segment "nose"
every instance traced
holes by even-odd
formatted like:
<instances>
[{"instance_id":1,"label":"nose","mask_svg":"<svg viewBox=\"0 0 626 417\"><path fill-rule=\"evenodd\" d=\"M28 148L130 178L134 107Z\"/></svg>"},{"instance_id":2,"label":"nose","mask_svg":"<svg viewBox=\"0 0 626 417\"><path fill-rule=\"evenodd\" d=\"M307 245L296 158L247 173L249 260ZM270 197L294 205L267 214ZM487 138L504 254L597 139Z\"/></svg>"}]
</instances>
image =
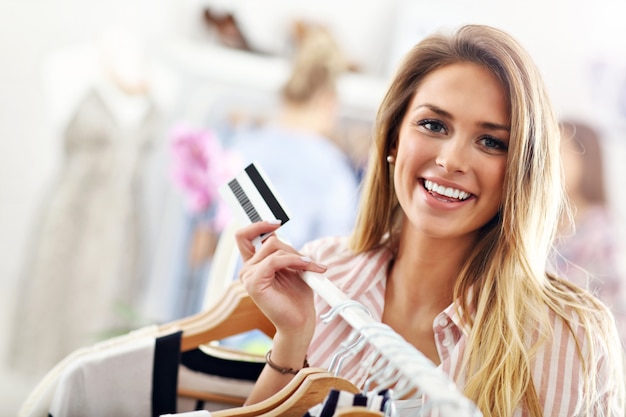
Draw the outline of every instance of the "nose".
<instances>
[{"instance_id":1,"label":"nose","mask_svg":"<svg viewBox=\"0 0 626 417\"><path fill-rule=\"evenodd\" d=\"M461 138L455 136L442 141L436 160L437 165L449 172L465 172L467 169L467 165L469 157L469 153L465 143Z\"/></svg>"}]
</instances>

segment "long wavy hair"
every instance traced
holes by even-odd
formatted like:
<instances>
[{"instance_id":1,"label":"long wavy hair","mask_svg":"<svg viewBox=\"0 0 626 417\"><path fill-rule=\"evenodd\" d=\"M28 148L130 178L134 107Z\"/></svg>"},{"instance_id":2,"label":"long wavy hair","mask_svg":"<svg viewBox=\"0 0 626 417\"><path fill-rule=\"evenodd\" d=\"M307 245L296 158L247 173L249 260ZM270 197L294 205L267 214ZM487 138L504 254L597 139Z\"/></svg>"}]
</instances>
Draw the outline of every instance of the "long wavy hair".
<instances>
[{"instance_id":1,"label":"long wavy hair","mask_svg":"<svg viewBox=\"0 0 626 417\"><path fill-rule=\"evenodd\" d=\"M403 216L394 189L392 170L385 160L397 143L401 122L414 95L426 75L449 64L465 62L474 63L489 69L499 80L509 100L511 132L501 208L498 214L481 229L477 242L461 270L454 289L454 297L459 303L460 317L465 317L472 328L463 360L467 377L463 389L466 396L475 402L485 416L510 416L520 405L534 417L542 416L541 404L532 379L532 360L540 346L551 338L550 309L567 324L575 314L584 329L587 349L578 348L584 369L584 397L589 410L596 399L594 348L600 340L618 340L608 311L585 291L558 277L547 274L545 266L561 214L566 208L563 197L559 126L538 70L525 50L508 34L495 28L468 24L451 35L436 34L424 39L410 50L401 63L378 110L373 147L362 189L362 203L350 245L355 252L364 252L384 245L396 249ZM621 350L618 345L604 348L620 358ZM616 380L620 381L622 369L617 369Z\"/></svg>"}]
</instances>

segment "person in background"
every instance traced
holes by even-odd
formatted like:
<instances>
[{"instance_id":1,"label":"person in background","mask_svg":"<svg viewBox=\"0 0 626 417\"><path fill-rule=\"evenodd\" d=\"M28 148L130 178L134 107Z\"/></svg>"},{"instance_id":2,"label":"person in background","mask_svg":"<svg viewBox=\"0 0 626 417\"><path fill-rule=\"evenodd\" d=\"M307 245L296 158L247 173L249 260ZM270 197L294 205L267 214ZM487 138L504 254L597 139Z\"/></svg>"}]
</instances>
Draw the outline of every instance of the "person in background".
<instances>
[{"instance_id":1,"label":"person in background","mask_svg":"<svg viewBox=\"0 0 626 417\"><path fill-rule=\"evenodd\" d=\"M560 237L556 241L555 267L557 272L578 285L588 289L602 300L614 313L623 343L626 343L626 281L618 257L623 244L619 238L617 228L606 197L603 157L600 135L595 128L586 123L575 120L562 120L561 125L562 136L561 148L565 177L565 187L572 209L572 219L565 219L560 229Z\"/></svg>"},{"instance_id":2,"label":"person in background","mask_svg":"<svg viewBox=\"0 0 626 417\"><path fill-rule=\"evenodd\" d=\"M305 242L327 235L344 235L350 231L355 221L358 190L357 176L348 155L331 139L336 127L338 115L337 79L347 67L346 61L336 41L326 28L313 24L297 24L295 31L296 45L290 74L280 92L280 105L276 118L261 125L242 129L231 138L232 147L242 155L244 165L256 161L266 173L285 204L291 219L280 232L295 247L301 247Z\"/></svg>"},{"instance_id":3,"label":"person in background","mask_svg":"<svg viewBox=\"0 0 626 417\"><path fill-rule=\"evenodd\" d=\"M367 307L373 317L392 328L453 379L465 395L476 404L484 416L625 416L623 357L613 316L603 303L581 287L546 271L547 260L564 206L559 126L538 69L526 51L509 34L489 26L467 25L450 35L436 34L427 37L407 52L378 110L373 150L364 182L360 211L352 235L326 238L311 242L298 251L272 234L256 249L252 242L255 237L279 229L275 221L256 222L240 229L235 237L244 263L239 275L248 293L277 328L267 363L247 401L252 404L269 397L288 384L307 359L311 366L327 368L333 355L353 329L342 319L323 325L318 317L330 307L300 279L299 271L322 273L348 296ZM339 374L361 387L369 375L360 366L366 353L362 350L345 361ZM397 400L398 409L412 416L417 411Z\"/></svg>"},{"instance_id":4,"label":"person in background","mask_svg":"<svg viewBox=\"0 0 626 417\"><path fill-rule=\"evenodd\" d=\"M344 235L350 231L355 222L359 182L356 170L347 154L333 141L332 136L335 131L338 115L337 79L347 67L343 54L331 33L320 25L296 23L294 32L296 43L290 74L280 92L280 104L275 119L237 129L226 142L231 150L238 153L243 164L242 168L255 161L268 176L291 218L281 230L281 237L295 247L299 248L308 241L329 235L338 236ZM222 345L254 353L265 352L271 344L267 336L258 331L254 331L222 340Z\"/></svg>"}]
</instances>

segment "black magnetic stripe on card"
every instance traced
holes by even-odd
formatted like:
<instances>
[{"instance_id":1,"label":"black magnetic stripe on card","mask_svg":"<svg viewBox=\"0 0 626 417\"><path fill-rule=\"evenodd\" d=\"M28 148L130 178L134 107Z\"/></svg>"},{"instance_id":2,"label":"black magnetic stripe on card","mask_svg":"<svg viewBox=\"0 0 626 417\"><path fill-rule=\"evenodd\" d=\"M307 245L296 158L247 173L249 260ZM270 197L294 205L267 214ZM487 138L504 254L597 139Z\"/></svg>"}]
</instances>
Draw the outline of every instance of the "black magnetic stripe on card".
<instances>
[{"instance_id":1,"label":"black magnetic stripe on card","mask_svg":"<svg viewBox=\"0 0 626 417\"><path fill-rule=\"evenodd\" d=\"M244 210L251 222L257 222L262 220L260 216L247 196L237 180L233 178L228 184L228 185L235 196Z\"/></svg>"},{"instance_id":2,"label":"black magnetic stripe on card","mask_svg":"<svg viewBox=\"0 0 626 417\"><path fill-rule=\"evenodd\" d=\"M278 201L276 199L274 195L254 165L253 163L244 169L255 186L274 215L275 219L281 220L281 224L283 224L289 220L289 218Z\"/></svg>"}]
</instances>

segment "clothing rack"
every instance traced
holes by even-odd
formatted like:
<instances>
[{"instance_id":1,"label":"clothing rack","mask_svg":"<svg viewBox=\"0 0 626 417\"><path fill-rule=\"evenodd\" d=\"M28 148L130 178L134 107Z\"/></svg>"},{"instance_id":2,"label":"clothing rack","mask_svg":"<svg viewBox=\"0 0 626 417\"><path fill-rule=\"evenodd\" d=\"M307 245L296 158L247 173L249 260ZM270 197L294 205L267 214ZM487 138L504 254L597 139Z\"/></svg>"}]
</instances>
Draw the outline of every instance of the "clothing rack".
<instances>
[{"instance_id":1,"label":"clothing rack","mask_svg":"<svg viewBox=\"0 0 626 417\"><path fill-rule=\"evenodd\" d=\"M351 299L339 289L323 275L307 271L302 274L303 280L321 297L330 305L331 309L322 318L328 321L339 315L354 329L353 336L346 340L331 362L330 370L338 372L342 361L346 356L359 351L368 343L376 352L362 365L370 368L370 377L366 383L365 391L371 385L375 385L377 389L392 388L394 402L408 396L423 399L422 411L434 411L438 416L473 417L482 417L481 413L475 405L459 391L453 381L431 361L412 345L405 340L388 326L373 320L365 306Z\"/></svg>"}]
</instances>

